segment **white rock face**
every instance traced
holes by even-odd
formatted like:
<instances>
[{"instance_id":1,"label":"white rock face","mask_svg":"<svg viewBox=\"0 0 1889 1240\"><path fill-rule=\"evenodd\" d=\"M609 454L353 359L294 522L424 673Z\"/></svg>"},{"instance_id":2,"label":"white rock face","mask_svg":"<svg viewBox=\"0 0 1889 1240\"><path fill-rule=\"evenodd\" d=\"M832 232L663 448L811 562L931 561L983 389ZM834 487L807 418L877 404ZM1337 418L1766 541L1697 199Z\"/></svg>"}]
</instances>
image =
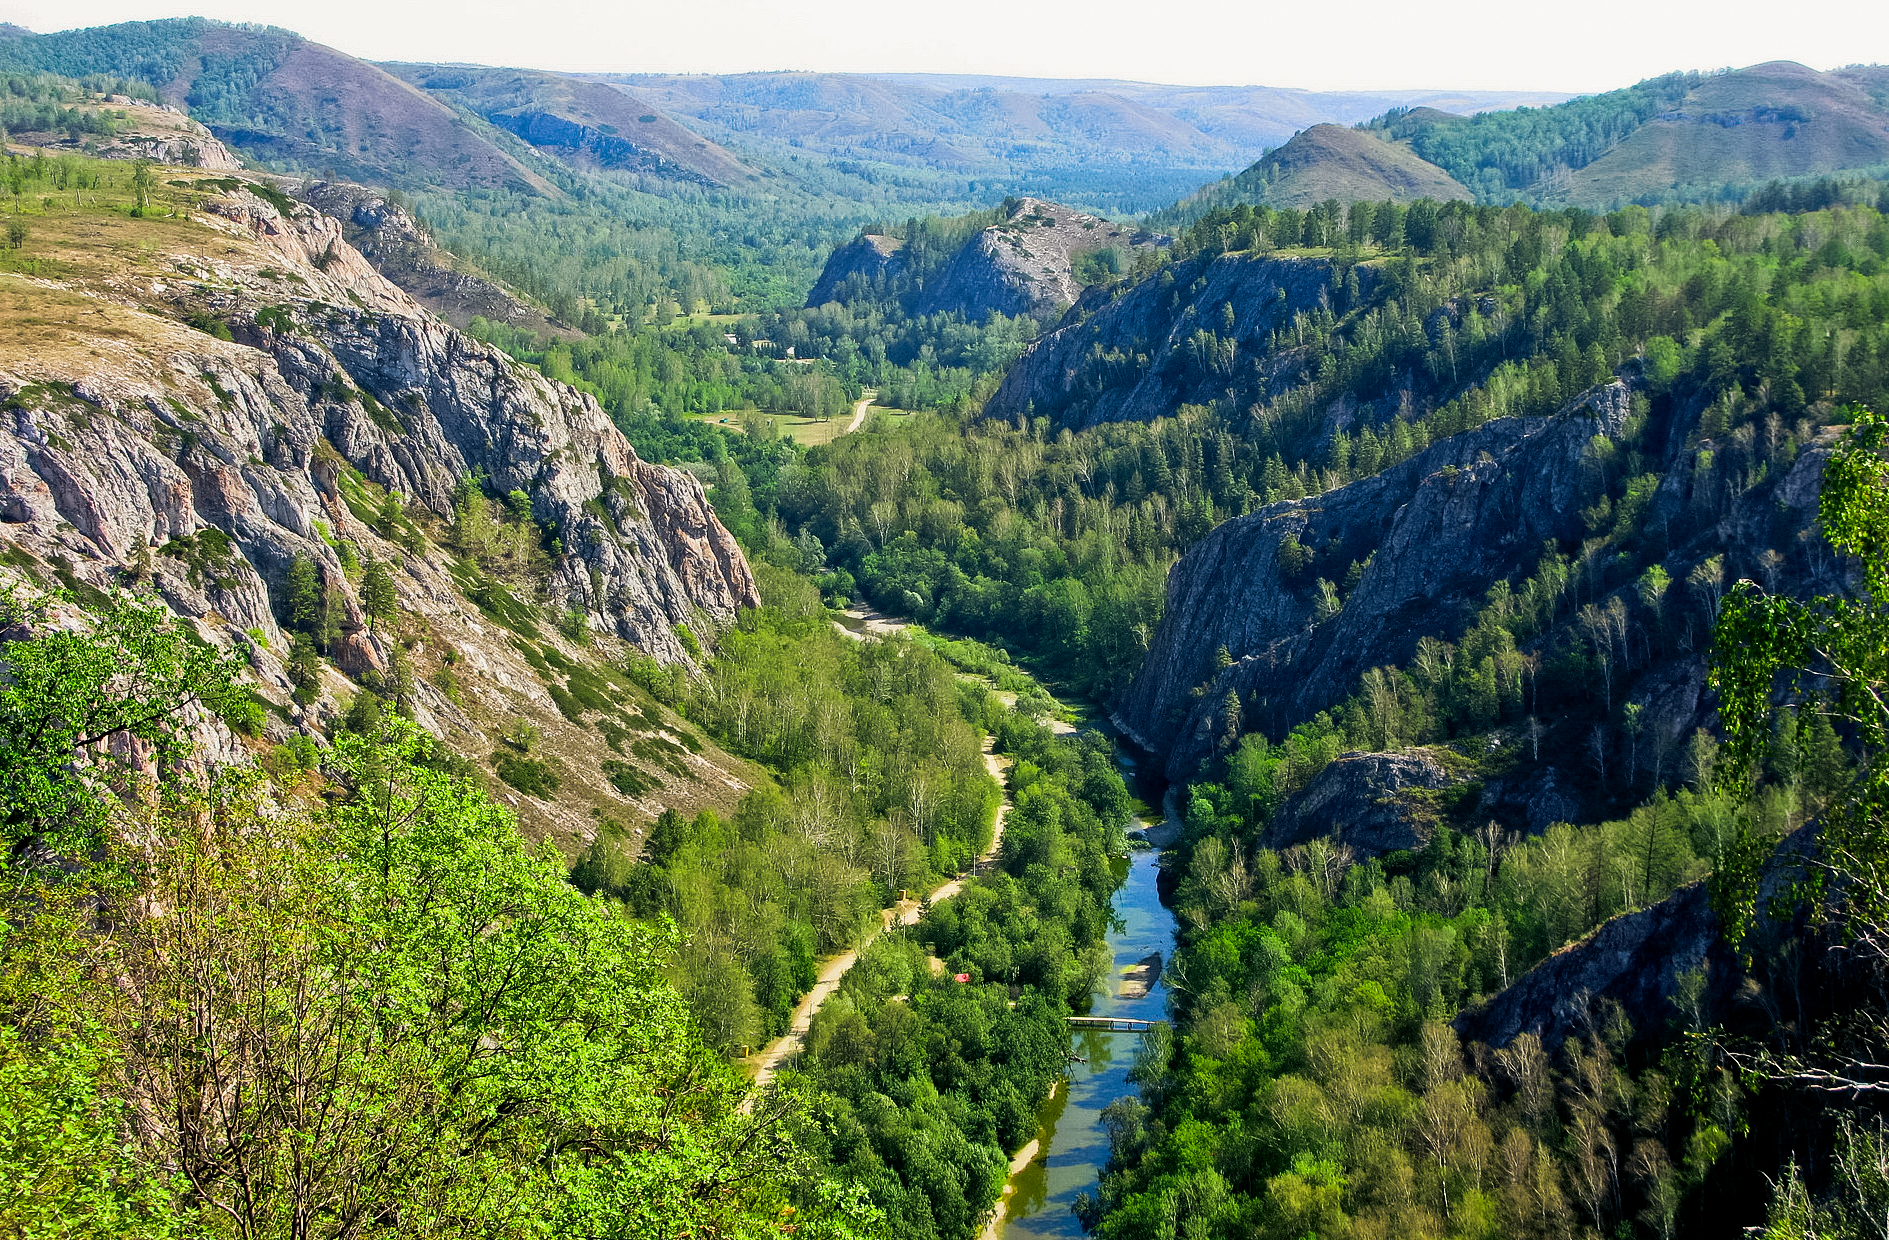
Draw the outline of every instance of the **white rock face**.
<instances>
[{"instance_id":1,"label":"white rock face","mask_svg":"<svg viewBox=\"0 0 1889 1240\"><path fill-rule=\"evenodd\" d=\"M289 563L304 554L348 594L346 667L379 664L378 642L367 633L331 540L347 538L405 560L400 586L413 604L464 607L440 546L409 554L379 542L344 502L342 479L356 473L449 520L452 491L462 478L480 473L500 492L523 490L557 550L542 590L549 608L583 610L593 630L616 634L666 663L687 659L674 625L725 622L759 599L746 561L689 473L643 463L593 398L545 378L443 323L384 278L346 243L335 220L300 206L287 218L262 197L240 190L211 202L189 247L130 265L100 284L45 285L75 306L57 346L0 345L0 541L95 585L127 578L153 584L177 611L227 630L257 630L274 651L287 648L276 625ZM229 536L232 554L212 564L183 543L208 528ZM178 320L229 323L237 339L223 342ZM280 681L276 659L257 654L258 666Z\"/></svg>"}]
</instances>

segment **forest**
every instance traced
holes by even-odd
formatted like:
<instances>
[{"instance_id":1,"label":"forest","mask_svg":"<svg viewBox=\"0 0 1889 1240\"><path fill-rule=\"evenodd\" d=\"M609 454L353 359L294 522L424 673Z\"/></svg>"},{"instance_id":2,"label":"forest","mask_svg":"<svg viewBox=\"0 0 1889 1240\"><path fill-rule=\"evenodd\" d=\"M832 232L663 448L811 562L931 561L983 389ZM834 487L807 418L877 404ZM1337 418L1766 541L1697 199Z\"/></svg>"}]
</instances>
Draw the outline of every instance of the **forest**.
<instances>
[{"instance_id":1,"label":"forest","mask_svg":"<svg viewBox=\"0 0 1889 1240\"><path fill-rule=\"evenodd\" d=\"M1112 980L1107 938L1135 809L1106 732L1049 728L1064 699L1105 716L1140 669L1164 618L1171 568L1225 522L1362 483L1499 418L1548 419L1597 386L1619 384L1623 420L1580 453L1580 535L1552 543L1317 712L1215 693L1210 756L1178 783L1161 891L1179 922L1167 1013L1139 1042L1130 1095L1108 1107L1109 1163L1076 1214L1099 1237L1706 1236L1763 1220L1768 1238L1879 1234L1889 1192L1879 1107L1882 856L1882 598L1889 571L1889 287L1889 192L1873 181L1777 183L1734 205L1587 212L1485 202L1214 208L1129 270L1090 269L1083 302L1059 318L919 314L924 283L1001 210L906 218L898 185L866 199L607 183L550 170L560 195L417 191L407 200L458 258L542 303L564 326L554 339L475 319L471 335L596 398L644 460L688 468L752 563L762 605L678 633L690 660L662 668L532 599L563 547L526 494L463 478L440 521L342 470L336 496L396 548L439 543L485 617L555 626L587 651L548 692L564 714L618 693L629 703L596 724L606 777L627 804L653 787L627 752L670 770L706 738L760 774L718 810L606 817L572 856L524 843L505 797L554 798L558 776L518 728L469 761L419 727L406 648L354 681L327 731L271 746L242 669L144 595L0 593L0 1228L21 1236L978 1236L1071 1051L1066 1022ZM1525 1032L1494 1049L1463 1032L1528 971L1672 898L1726 925L1719 966L1686 971L1652 1012L1597 1001L1565 1043ZM1681 74L1568 106L1410 129L1412 142L1490 201L1518 195L1550 165L1576 165L1698 84ZM1430 763L1438 783L1396 800L1421 842L1389 851L1279 831L1362 754ZM290 560L280 603L294 702L315 702L337 656L344 599L306 554ZM1086 351L1063 399L988 417L1004 376L1053 331L1072 339L1135 296L1150 306L1140 340ZM1320 266L1312 303L1261 333L1189 301L1216 271L1266 257ZM1284 543L1277 588L1336 618L1369 567L1340 543ZM862 226L904 243L897 275L800 308L826 251ZM824 963L858 950L777 1089L750 1094L741 1062L786 1031ZM0 126L105 135L59 82L18 74L0 92ZM368 627L406 633L388 562L335 543ZM824 446L796 446L757 413L836 419L872 390L882 411ZM1175 395L1161 418L1089 424L1097 395L1148 380ZM1716 696L1717 727L1660 731L1657 703L1690 676ZM1812 462L1824 489L1818 531L1790 529L1781 488ZM200 78L195 108L240 122L245 61ZM64 188L76 160L10 158L12 196ZM226 557L229 537L210 527L153 548L195 572ZM1553 822L1529 823L1503 793L1548 771L1562 800ZM835 623L856 602L923 627L865 642ZM114 54L161 75L177 47L158 29ZM637 738L615 724L662 708L682 740ZM256 762L211 768L191 759L234 736ZM1816 831L1825 852L1799 863L1772 854ZM1842 579L1842 597L1803 598L1805 582ZM227 322L189 324L230 345Z\"/></svg>"}]
</instances>

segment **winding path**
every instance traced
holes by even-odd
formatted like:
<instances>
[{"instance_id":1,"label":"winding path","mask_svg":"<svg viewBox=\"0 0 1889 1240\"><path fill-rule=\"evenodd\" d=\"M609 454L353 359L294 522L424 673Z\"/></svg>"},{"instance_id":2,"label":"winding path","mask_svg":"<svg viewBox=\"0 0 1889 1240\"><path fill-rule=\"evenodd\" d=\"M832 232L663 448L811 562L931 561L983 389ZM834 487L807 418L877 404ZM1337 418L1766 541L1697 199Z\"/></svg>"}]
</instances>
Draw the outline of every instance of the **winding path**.
<instances>
[{"instance_id":1,"label":"winding path","mask_svg":"<svg viewBox=\"0 0 1889 1240\"><path fill-rule=\"evenodd\" d=\"M852 433L860 429L866 416L868 410L875 400L878 393L875 389L864 389L861 399L855 404L851 421L842 434Z\"/></svg>"},{"instance_id":2,"label":"winding path","mask_svg":"<svg viewBox=\"0 0 1889 1240\"><path fill-rule=\"evenodd\" d=\"M755 1097L786 1061L799 1053L815 1013L837 989L845 974L857 963L859 952L879 934L898 926L909 926L918 923L924 906L919 901L907 899L881 911L881 926L857 947L826 961L814 986L795 1008L788 1031L748 1062L756 1068L753 1080ZM993 738L985 739L984 766L1005 793L997 811L990 846L976 859L971 874L986 873L993 867L1001 846L1005 820L1010 804L1004 775L1009 760L992 752ZM927 900L934 905L961 892L964 879L956 877L933 890Z\"/></svg>"}]
</instances>

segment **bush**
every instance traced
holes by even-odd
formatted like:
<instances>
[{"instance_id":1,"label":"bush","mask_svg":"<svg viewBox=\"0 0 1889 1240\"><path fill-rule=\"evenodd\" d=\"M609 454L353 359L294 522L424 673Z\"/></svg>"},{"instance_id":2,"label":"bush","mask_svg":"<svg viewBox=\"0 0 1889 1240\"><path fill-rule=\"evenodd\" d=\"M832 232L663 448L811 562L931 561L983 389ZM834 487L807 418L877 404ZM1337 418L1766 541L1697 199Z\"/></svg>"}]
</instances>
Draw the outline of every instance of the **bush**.
<instances>
[{"instance_id":1,"label":"bush","mask_svg":"<svg viewBox=\"0 0 1889 1240\"><path fill-rule=\"evenodd\" d=\"M559 789L561 781L549 763L500 749L493 754L491 759L495 772L502 781L521 792L539 799L547 799Z\"/></svg>"}]
</instances>

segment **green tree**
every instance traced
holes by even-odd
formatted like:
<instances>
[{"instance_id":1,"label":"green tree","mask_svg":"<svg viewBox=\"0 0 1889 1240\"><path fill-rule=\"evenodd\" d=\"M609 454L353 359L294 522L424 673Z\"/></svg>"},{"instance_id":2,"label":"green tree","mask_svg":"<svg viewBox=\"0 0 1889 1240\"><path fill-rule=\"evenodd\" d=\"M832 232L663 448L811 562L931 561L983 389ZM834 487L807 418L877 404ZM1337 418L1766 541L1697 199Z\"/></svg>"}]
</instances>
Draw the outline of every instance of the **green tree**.
<instances>
[{"instance_id":1,"label":"green tree","mask_svg":"<svg viewBox=\"0 0 1889 1240\"><path fill-rule=\"evenodd\" d=\"M162 790L176 787L175 774L195 750L191 727L193 706L232 716L253 714L255 707L234 682L242 660L204 645L154 601L120 594L107 597L89 628L52 627L48 599L34 599L0 590L0 630L29 634L0 645L0 827L8 854L3 864L21 864L23 847L31 842L64 854L86 854L102 843L107 816L120 799L113 787L129 791L137 787L139 765L118 742L134 739L146 745Z\"/></svg>"},{"instance_id":2,"label":"green tree","mask_svg":"<svg viewBox=\"0 0 1889 1240\"><path fill-rule=\"evenodd\" d=\"M397 601L393 578L385 563L376 557L370 557L365 566L361 589L361 603L363 612L369 620L370 631L379 622L390 618L395 614Z\"/></svg>"}]
</instances>

